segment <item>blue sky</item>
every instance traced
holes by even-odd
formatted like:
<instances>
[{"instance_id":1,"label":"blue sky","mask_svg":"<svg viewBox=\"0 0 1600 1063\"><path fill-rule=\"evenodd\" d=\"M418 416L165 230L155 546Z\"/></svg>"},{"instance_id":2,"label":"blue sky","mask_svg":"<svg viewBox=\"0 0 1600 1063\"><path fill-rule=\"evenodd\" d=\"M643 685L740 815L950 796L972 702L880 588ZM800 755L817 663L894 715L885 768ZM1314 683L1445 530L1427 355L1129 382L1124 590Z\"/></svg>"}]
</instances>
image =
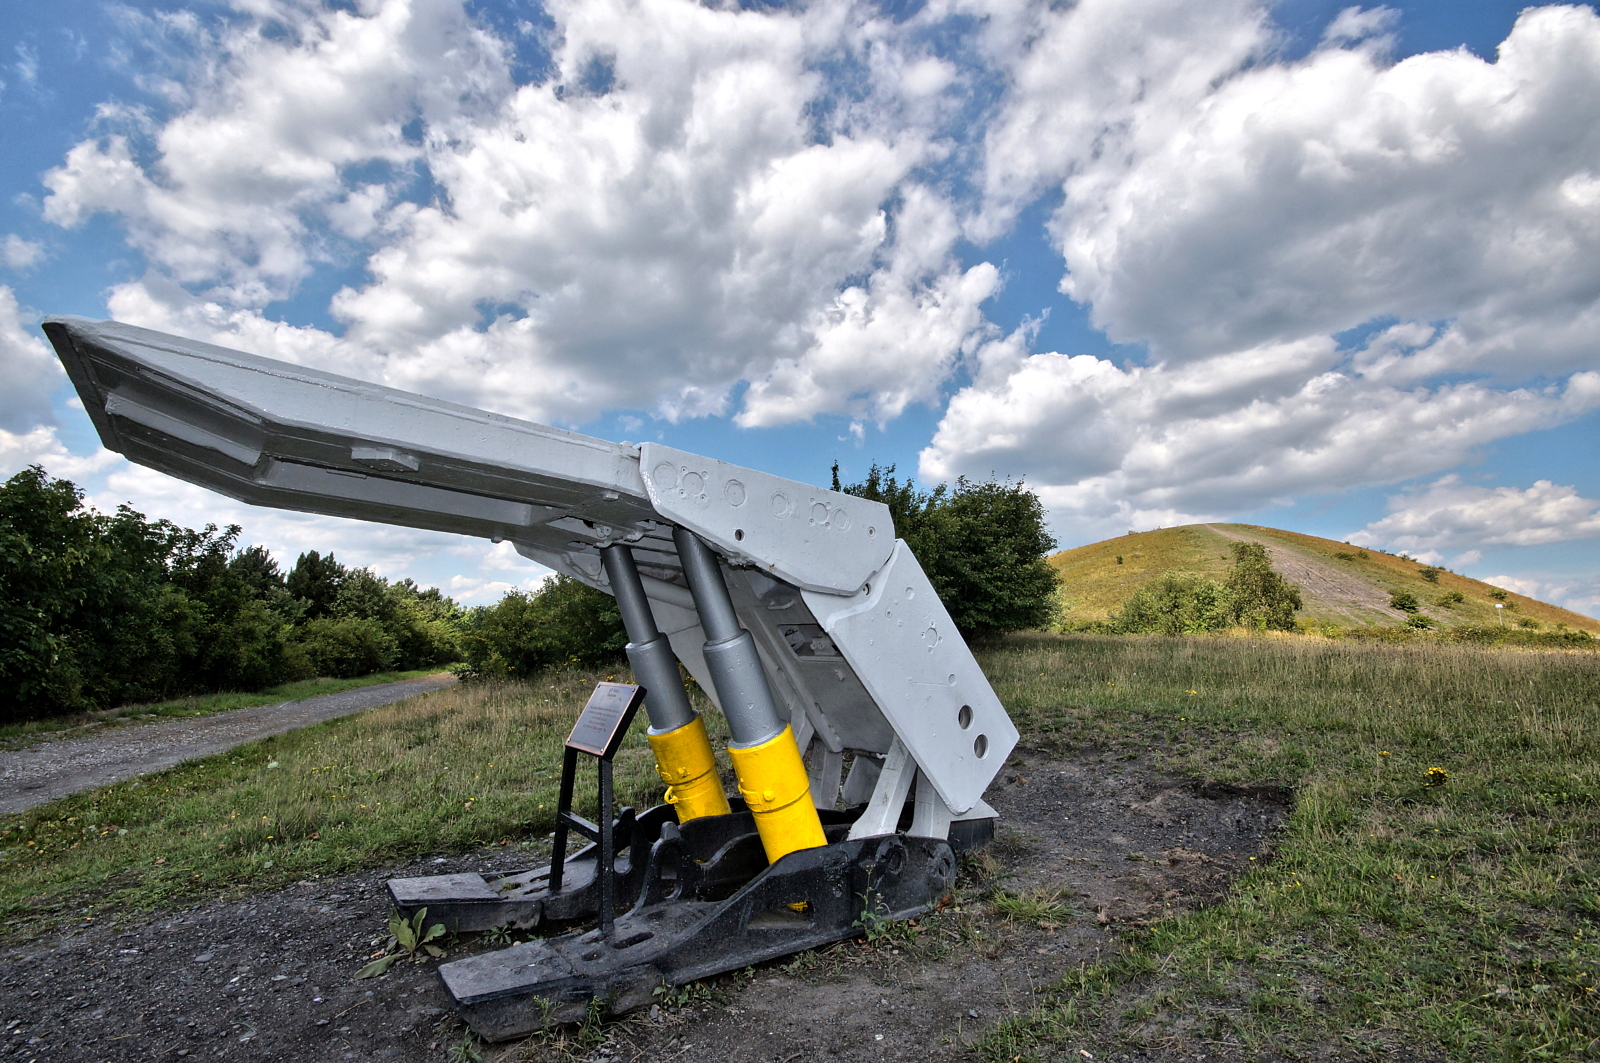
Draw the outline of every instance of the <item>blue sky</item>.
<instances>
[{"instance_id":1,"label":"blue sky","mask_svg":"<svg viewBox=\"0 0 1600 1063\"><path fill-rule=\"evenodd\" d=\"M960 475L1022 477L1042 493L1063 546L1194 520L1247 520L1395 549L1600 616L1600 352L1600 22L1592 8L1432 2L1365 8L1313 0L1087 0L1067 8L1016 0L718 7L667 0L557 4L379 0L119 4L69 0L46 7L9 3L0 38L0 475L36 462L83 485L96 505L132 504L189 525L237 522L286 561L312 547L482 603L542 575L502 546L250 508L134 467L103 451L36 330L44 313L113 317L616 439L654 439L815 483L884 462L929 484Z\"/></svg>"}]
</instances>

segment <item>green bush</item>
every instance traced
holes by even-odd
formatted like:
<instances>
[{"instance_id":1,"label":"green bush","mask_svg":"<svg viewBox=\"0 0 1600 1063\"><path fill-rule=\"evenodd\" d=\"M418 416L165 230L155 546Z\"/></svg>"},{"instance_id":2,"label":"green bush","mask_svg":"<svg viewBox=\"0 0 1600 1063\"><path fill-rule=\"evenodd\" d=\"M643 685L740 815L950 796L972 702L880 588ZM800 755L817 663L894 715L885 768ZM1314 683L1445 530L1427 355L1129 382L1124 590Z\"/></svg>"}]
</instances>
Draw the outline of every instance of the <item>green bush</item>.
<instances>
[{"instance_id":1,"label":"green bush","mask_svg":"<svg viewBox=\"0 0 1600 1063\"><path fill-rule=\"evenodd\" d=\"M602 667L623 660L627 638L614 598L564 575L557 575L532 594L512 590L494 606L469 611L461 638L465 667L459 671L463 678L507 678L526 675L556 666Z\"/></svg>"},{"instance_id":2,"label":"green bush","mask_svg":"<svg viewBox=\"0 0 1600 1063\"><path fill-rule=\"evenodd\" d=\"M1231 545L1235 563L1224 583L1194 573L1168 572L1139 588L1107 626L1119 633L1200 634L1238 625L1263 630L1296 630L1295 613L1303 603L1298 587L1272 570L1264 545L1237 541Z\"/></svg>"},{"instance_id":3,"label":"green bush","mask_svg":"<svg viewBox=\"0 0 1600 1063\"><path fill-rule=\"evenodd\" d=\"M1416 613L1421 606L1416 595L1408 591L1392 591L1389 604L1392 608L1409 613Z\"/></svg>"},{"instance_id":4,"label":"green bush","mask_svg":"<svg viewBox=\"0 0 1600 1063\"><path fill-rule=\"evenodd\" d=\"M1411 627L1407 625L1359 627L1343 630L1341 637L1362 641L1388 641L1405 642L1421 639L1455 644L1520 646L1525 647L1600 650L1600 640L1582 630L1552 631L1532 631L1511 626L1489 625L1473 626L1467 625L1424 631Z\"/></svg>"},{"instance_id":5,"label":"green bush","mask_svg":"<svg viewBox=\"0 0 1600 1063\"><path fill-rule=\"evenodd\" d=\"M1266 547L1259 543L1235 541L1231 545L1235 565L1227 578L1226 589L1233 622L1260 630L1294 630L1294 613L1302 607L1302 599L1298 587L1272 570Z\"/></svg>"},{"instance_id":6,"label":"green bush","mask_svg":"<svg viewBox=\"0 0 1600 1063\"><path fill-rule=\"evenodd\" d=\"M1447 607L1463 603L1465 598L1463 593L1457 590L1452 590L1444 593L1436 600L1438 605Z\"/></svg>"},{"instance_id":7,"label":"green bush","mask_svg":"<svg viewBox=\"0 0 1600 1063\"><path fill-rule=\"evenodd\" d=\"M400 657L408 667L429 667L461 660L461 611L454 601L444 596L437 588L419 589L411 580L405 579L388 587L388 593L393 601L394 633L400 646Z\"/></svg>"},{"instance_id":8,"label":"green bush","mask_svg":"<svg viewBox=\"0 0 1600 1063\"><path fill-rule=\"evenodd\" d=\"M393 668L399 656L398 643L382 624L373 619L350 617L320 617L308 621L298 630L296 639L313 675L351 678Z\"/></svg>"},{"instance_id":9,"label":"green bush","mask_svg":"<svg viewBox=\"0 0 1600 1063\"><path fill-rule=\"evenodd\" d=\"M284 621L258 598L242 571L232 564L239 528L190 530L165 521L150 521L124 505L112 516L84 509L78 487L32 466L0 486L0 679L9 693L3 713L16 721L192 693L270 685L284 678Z\"/></svg>"},{"instance_id":10,"label":"green bush","mask_svg":"<svg viewBox=\"0 0 1600 1063\"><path fill-rule=\"evenodd\" d=\"M78 487L32 466L0 484L0 688L6 691L0 718L9 722L219 690L251 690L318 673L352 675L399 663L426 666L458 659L460 609L436 590L419 591L410 581L392 585L367 571L348 571L330 555L303 554L286 579L264 547L236 548L240 528L188 530L165 520L151 521L124 505L112 516L85 509ZM361 621L353 627L305 627L319 620Z\"/></svg>"},{"instance_id":11,"label":"green bush","mask_svg":"<svg viewBox=\"0 0 1600 1063\"><path fill-rule=\"evenodd\" d=\"M1167 572L1139 588L1109 625L1112 631L1123 634L1144 633L1178 636L1218 631L1229 627L1233 621L1233 611L1227 590L1223 584L1199 574L1183 572Z\"/></svg>"},{"instance_id":12,"label":"green bush","mask_svg":"<svg viewBox=\"0 0 1600 1063\"><path fill-rule=\"evenodd\" d=\"M1432 566L1419 569L1418 574L1426 581L1432 583L1438 583L1441 573L1441 569Z\"/></svg>"},{"instance_id":13,"label":"green bush","mask_svg":"<svg viewBox=\"0 0 1600 1063\"><path fill-rule=\"evenodd\" d=\"M913 480L897 481L894 467L872 466L864 482L842 486L835 463L832 472L833 489L886 504L897 536L905 541L923 569L960 632L969 639L1046 626L1054 615L1057 575L1045 557L1057 545L1046 529L1044 508L1037 496L1020 482L974 481L959 477L953 489L943 483L928 493L917 490Z\"/></svg>"}]
</instances>

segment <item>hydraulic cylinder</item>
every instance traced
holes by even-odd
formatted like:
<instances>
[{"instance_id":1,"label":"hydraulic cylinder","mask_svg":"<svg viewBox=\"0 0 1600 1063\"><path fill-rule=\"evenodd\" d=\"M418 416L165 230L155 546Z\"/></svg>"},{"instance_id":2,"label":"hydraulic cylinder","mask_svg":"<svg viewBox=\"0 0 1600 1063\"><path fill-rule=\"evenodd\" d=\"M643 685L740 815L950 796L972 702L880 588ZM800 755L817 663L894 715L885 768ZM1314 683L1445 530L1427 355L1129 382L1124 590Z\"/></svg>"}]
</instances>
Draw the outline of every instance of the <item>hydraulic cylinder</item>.
<instances>
[{"instance_id":1,"label":"hydraulic cylinder","mask_svg":"<svg viewBox=\"0 0 1600 1063\"><path fill-rule=\"evenodd\" d=\"M702 817L729 814L730 806L722 788L704 723L693 709L683 685L677 659L655 622L630 549L615 543L601 549L602 559L629 638L626 652L637 680L645 690L645 709L651 723L647 736L656 760L657 772L667 786L666 800L675 806L679 823Z\"/></svg>"},{"instance_id":2,"label":"hydraulic cylinder","mask_svg":"<svg viewBox=\"0 0 1600 1063\"><path fill-rule=\"evenodd\" d=\"M729 751L741 792L754 816L769 863L791 852L827 844L809 789L809 781L792 731L778 713L752 636L740 625L715 554L696 534L680 526L674 529L674 539L707 640L702 651L731 734Z\"/></svg>"}]
</instances>

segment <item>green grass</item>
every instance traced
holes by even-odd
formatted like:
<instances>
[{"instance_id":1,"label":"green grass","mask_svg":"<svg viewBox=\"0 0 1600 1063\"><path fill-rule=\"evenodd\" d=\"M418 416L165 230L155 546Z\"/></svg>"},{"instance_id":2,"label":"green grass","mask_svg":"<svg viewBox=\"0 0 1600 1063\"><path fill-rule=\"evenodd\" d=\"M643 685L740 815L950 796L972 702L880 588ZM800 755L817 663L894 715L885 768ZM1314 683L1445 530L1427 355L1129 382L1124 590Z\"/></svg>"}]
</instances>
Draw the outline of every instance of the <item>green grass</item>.
<instances>
[{"instance_id":1,"label":"green grass","mask_svg":"<svg viewBox=\"0 0 1600 1063\"><path fill-rule=\"evenodd\" d=\"M305 878L383 865L426 853L466 851L483 846L542 839L553 826L563 740L600 674L557 672L529 685L456 687L249 744L154 775L49 803L26 813L0 817L0 918L15 934L114 911L148 910L181 901L273 887ZM653 804L661 798L641 715L615 762L618 803ZM586 765L579 779L580 808L594 805L593 768Z\"/></svg>"},{"instance_id":2,"label":"green grass","mask_svg":"<svg viewBox=\"0 0 1600 1063\"><path fill-rule=\"evenodd\" d=\"M1187 639L1027 636L1008 639L979 656L1030 746L1068 755L1090 749L1145 761L1201 782L1288 789L1295 797L1291 817L1275 844L1217 905L1122 934L1118 953L1042 991L1032 1012L992 1029L982 1047L989 1060L1076 1058L1079 1045L1105 1060L1145 1049L1177 1058L1380 1058L1398 1048L1459 1060L1579 1059L1600 1056L1600 652L1393 644L1294 637ZM319 875L388 865L420 854L540 842L550 827L562 740L598 675L569 671L524 686L455 688L301 731L0 820L0 917L19 934L95 916L265 888ZM1086 919L1047 890L989 898L1004 919L1038 924ZM646 805L661 792L638 732L617 759L619 798ZM1428 785L1433 768L1448 773L1444 785Z\"/></svg>"},{"instance_id":3,"label":"green grass","mask_svg":"<svg viewBox=\"0 0 1600 1063\"><path fill-rule=\"evenodd\" d=\"M350 679L320 678L291 682L252 693L227 692L182 698L156 703L123 706L113 709L0 726L0 749L19 748L44 735L101 725L126 723L166 717L192 717L345 691L358 688L439 674L440 668L384 672Z\"/></svg>"},{"instance_id":4,"label":"green grass","mask_svg":"<svg viewBox=\"0 0 1600 1063\"><path fill-rule=\"evenodd\" d=\"M1136 639L1031 637L1013 640L984 659L992 679L1029 743L1065 751L1091 747L1137 753L1195 780L1287 787L1297 800L1271 855L1239 880L1223 903L1125 935L1120 954L1053 987L1033 1013L993 1030L983 1047L989 1060L1038 1059L1081 1043L1103 1054L1120 1050L1218 1051L1253 1058L1308 1057L1332 1049L1339 1058L1379 1058L1396 1045L1464 1060L1596 1058L1600 1026L1600 653L1380 645L1301 639ZM1428 785L1435 767L1449 773L1444 785Z\"/></svg>"}]
</instances>

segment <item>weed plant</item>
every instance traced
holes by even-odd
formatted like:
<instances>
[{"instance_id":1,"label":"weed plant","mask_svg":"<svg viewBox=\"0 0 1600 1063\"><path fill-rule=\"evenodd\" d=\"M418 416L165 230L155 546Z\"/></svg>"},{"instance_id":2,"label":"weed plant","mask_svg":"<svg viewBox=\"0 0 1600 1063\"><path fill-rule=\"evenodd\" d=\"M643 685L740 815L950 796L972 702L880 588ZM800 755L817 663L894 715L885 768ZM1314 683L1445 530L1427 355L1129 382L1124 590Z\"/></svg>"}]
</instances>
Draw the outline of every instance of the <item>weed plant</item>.
<instances>
[{"instance_id":1,"label":"weed plant","mask_svg":"<svg viewBox=\"0 0 1600 1063\"><path fill-rule=\"evenodd\" d=\"M983 1045L989 1060L1036 1059L1075 1045L1225 1053L1246 1058L1333 1054L1340 1058L1379 1058L1399 1047L1460 1060L1600 1058L1600 653L1442 645L1383 645L1306 639L1131 639L1016 637L983 658L991 678L1029 743L1066 752L1091 748L1147 756L1175 773L1228 785L1286 787L1295 797L1294 812L1269 856L1256 861L1221 904L1126 934L1114 959L1083 969L1052 989L1034 1012L994 1029Z\"/></svg>"}]
</instances>

